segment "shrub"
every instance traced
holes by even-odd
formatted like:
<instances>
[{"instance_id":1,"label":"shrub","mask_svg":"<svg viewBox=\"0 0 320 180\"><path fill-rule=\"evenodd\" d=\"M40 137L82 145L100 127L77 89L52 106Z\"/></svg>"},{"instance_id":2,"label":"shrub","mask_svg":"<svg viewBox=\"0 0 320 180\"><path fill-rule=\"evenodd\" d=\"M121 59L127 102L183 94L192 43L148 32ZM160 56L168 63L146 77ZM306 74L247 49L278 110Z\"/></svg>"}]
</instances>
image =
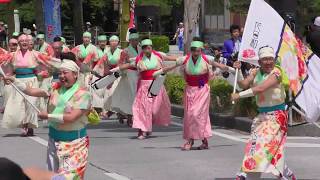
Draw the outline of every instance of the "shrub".
<instances>
[{"instance_id":1,"label":"shrub","mask_svg":"<svg viewBox=\"0 0 320 180\"><path fill-rule=\"evenodd\" d=\"M256 108L255 98L250 98L242 99L233 106L230 97L233 90L232 86L228 84L228 82L222 79L214 79L209 82L210 88L211 97L210 110L211 112L228 113L232 112L234 115L241 116L245 116L254 117L256 114L257 106ZM169 96L171 103L176 104L183 104L183 96L185 84L183 77L178 75L168 74L165 81L165 86Z\"/></svg>"},{"instance_id":2,"label":"shrub","mask_svg":"<svg viewBox=\"0 0 320 180\"><path fill-rule=\"evenodd\" d=\"M171 102L171 103L176 104L182 104L183 102L183 95L184 91L185 83L184 79L181 76L177 75L168 75L166 76L165 85L166 89Z\"/></svg>"},{"instance_id":3,"label":"shrub","mask_svg":"<svg viewBox=\"0 0 320 180\"><path fill-rule=\"evenodd\" d=\"M151 38L150 38L152 41L153 45L153 49L159 51L166 53L169 52L169 38L166 36L151 36Z\"/></svg>"}]
</instances>

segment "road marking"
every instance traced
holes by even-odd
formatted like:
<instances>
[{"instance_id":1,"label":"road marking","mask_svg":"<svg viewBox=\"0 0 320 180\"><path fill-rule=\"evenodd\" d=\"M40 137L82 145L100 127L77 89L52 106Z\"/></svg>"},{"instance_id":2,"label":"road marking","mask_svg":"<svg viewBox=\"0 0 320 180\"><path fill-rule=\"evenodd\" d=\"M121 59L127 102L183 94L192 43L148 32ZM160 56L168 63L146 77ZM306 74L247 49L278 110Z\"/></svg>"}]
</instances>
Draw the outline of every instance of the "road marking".
<instances>
[{"instance_id":1,"label":"road marking","mask_svg":"<svg viewBox=\"0 0 320 180\"><path fill-rule=\"evenodd\" d=\"M285 147L296 148L320 148L320 144L316 143L287 143L286 142ZM246 143L247 141L247 140L242 138L245 136L234 136L219 132L215 131L211 132L215 135L231 140L239 142ZM182 127L184 126L180 123L176 122L171 122L171 124ZM294 138L298 138L300 137L296 137ZM301 138L303 138L302 136Z\"/></svg>"},{"instance_id":2,"label":"road marking","mask_svg":"<svg viewBox=\"0 0 320 180\"><path fill-rule=\"evenodd\" d=\"M120 175L116 173L104 173L105 175L110 177L116 180L130 180L130 179L124 176Z\"/></svg>"},{"instance_id":3,"label":"road marking","mask_svg":"<svg viewBox=\"0 0 320 180\"><path fill-rule=\"evenodd\" d=\"M130 180L130 178L124 176L113 172L110 172L102 168L97 166L92 163L90 163L88 164L92 166L92 167L96 167L95 168L100 170L103 171L103 174L110 177L111 178L115 180ZM49 142L44 139L37 136L32 136L34 137L29 137L30 139L35 141L36 142L46 147L47 147L48 143Z\"/></svg>"},{"instance_id":4,"label":"road marking","mask_svg":"<svg viewBox=\"0 0 320 180\"><path fill-rule=\"evenodd\" d=\"M320 140L320 138L318 137L308 137L300 136L302 137L298 136L288 136L287 139L292 140ZM238 136L239 138L244 139L248 139L251 137L249 136Z\"/></svg>"}]
</instances>

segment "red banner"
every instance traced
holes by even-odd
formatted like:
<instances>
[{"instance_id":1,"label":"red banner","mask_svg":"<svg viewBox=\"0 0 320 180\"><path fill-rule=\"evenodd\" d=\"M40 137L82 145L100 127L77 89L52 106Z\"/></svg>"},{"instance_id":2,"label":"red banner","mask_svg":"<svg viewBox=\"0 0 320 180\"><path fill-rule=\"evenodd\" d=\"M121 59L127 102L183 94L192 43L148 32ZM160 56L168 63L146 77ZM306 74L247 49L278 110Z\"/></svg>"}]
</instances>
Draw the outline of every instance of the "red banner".
<instances>
[{"instance_id":1,"label":"red banner","mask_svg":"<svg viewBox=\"0 0 320 180\"><path fill-rule=\"evenodd\" d=\"M0 4L3 3L8 3L12 1L10 0L0 0Z\"/></svg>"}]
</instances>

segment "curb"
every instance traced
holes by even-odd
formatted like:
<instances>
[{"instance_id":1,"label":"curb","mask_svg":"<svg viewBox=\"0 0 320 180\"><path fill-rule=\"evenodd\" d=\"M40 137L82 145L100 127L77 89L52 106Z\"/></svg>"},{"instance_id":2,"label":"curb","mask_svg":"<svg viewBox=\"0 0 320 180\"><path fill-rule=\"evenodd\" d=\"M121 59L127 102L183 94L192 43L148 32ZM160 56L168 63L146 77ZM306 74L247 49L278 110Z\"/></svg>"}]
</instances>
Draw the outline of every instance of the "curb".
<instances>
[{"instance_id":1,"label":"curb","mask_svg":"<svg viewBox=\"0 0 320 180\"><path fill-rule=\"evenodd\" d=\"M212 125L223 127L229 129L234 129L246 132L250 132L251 128L252 120L246 117L235 117L231 115L219 113L210 113L210 118ZM288 135L291 136L305 136L320 137L320 129L317 127L311 124L304 124L302 125L294 126L290 126L288 130ZM179 105L172 104L171 107L172 115L180 117L183 117L184 110L183 106Z\"/></svg>"}]
</instances>

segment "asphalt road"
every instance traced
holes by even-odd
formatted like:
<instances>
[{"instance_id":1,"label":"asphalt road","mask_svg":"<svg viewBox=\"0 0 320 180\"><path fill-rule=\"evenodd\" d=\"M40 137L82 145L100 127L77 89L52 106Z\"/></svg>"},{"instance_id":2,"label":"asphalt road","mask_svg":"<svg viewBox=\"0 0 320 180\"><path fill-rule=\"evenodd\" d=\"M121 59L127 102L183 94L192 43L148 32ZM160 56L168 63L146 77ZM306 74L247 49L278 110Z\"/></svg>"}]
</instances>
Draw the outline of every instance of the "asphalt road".
<instances>
[{"instance_id":1,"label":"asphalt road","mask_svg":"<svg viewBox=\"0 0 320 180\"><path fill-rule=\"evenodd\" d=\"M182 135L181 118L173 117L173 125L163 128L155 128L151 138L143 141L135 139L137 131L129 128L125 125L120 125L116 119L105 120L100 124L96 126L90 126L88 131L90 138L90 152L89 156L90 164L86 173L86 179L93 180L172 180L217 180L232 179L237 172L242 161L245 142L249 134L233 130L228 130L214 126L214 135L209 142L210 149L201 151L197 150L189 151L181 151L179 147L183 144ZM9 130L5 129L0 129L0 156L9 158L24 166L35 166L46 168L46 146L48 128L47 130L44 123L40 123L41 127L36 130L36 136L27 138L19 137L20 129ZM320 139L313 137L289 137L286 156L288 164L295 172L299 179L320 179ZM271 175L265 175L264 178L273 179Z\"/></svg>"}]
</instances>

